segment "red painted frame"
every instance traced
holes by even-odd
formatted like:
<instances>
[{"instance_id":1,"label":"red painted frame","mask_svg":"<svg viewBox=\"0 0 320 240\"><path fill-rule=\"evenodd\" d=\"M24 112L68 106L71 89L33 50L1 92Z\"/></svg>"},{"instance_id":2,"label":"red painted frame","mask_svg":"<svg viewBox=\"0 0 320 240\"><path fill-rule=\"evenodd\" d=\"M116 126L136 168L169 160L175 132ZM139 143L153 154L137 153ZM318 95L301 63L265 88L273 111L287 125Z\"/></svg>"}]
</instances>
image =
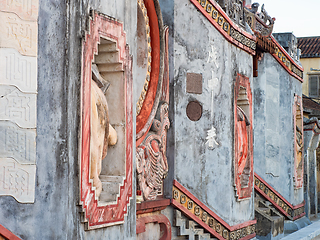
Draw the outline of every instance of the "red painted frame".
<instances>
[{"instance_id":1,"label":"red painted frame","mask_svg":"<svg viewBox=\"0 0 320 240\"><path fill-rule=\"evenodd\" d=\"M152 51L151 54L151 69L149 85L142 107L139 114L136 118L136 130L137 146L142 142L149 130L151 126L156 113L156 110L158 106L160 95L158 94L159 80L160 82L159 76L163 70L163 63L161 62L163 54L163 43L161 43L162 36L160 35L162 30L159 22L159 18L161 19L160 23L162 23L161 11L159 13L160 6L157 0L143 0L146 8L149 21L150 30L151 46ZM161 81L160 84L161 87Z\"/></svg>"},{"instance_id":2,"label":"red painted frame","mask_svg":"<svg viewBox=\"0 0 320 240\"><path fill-rule=\"evenodd\" d=\"M172 236L171 229L171 224L169 220L165 215L161 214L158 214L154 215L137 218L136 223L136 232L137 234L142 233L146 231L146 229L145 225L148 223L159 223L160 225L160 232L163 233L162 237L158 240L171 240L171 234Z\"/></svg>"},{"instance_id":3,"label":"red painted frame","mask_svg":"<svg viewBox=\"0 0 320 240\"><path fill-rule=\"evenodd\" d=\"M301 132L302 130L302 143L304 143L303 138L304 140L303 131L303 110L302 99L300 96L296 95L295 94L294 101L293 109L294 127L294 143L296 143L296 117L297 105L299 105L301 114L302 127ZM303 181L304 163L303 154L302 155L302 160L301 158L302 166L302 177L300 178L298 178L298 171L296 167L297 163L297 157L296 148L296 144L294 144L294 171L295 183L294 185L296 189L303 187ZM302 152L303 153L303 149Z\"/></svg>"},{"instance_id":4,"label":"red painted frame","mask_svg":"<svg viewBox=\"0 0 320 240\"><path fill-rule=\"evenodd\" d=\"M281 51L286 57L286 58L290 60L291 64L295 66L295 67L303 72L304 71L303 67L300 66L296 63L294 61L291 57L281 45L276 41L272 35L270 37L273 42L279 48L277 49L281 49ZM273 53L272 55L288 73L299 80L299 81L303 83L303 78L299 77L298 75L294 73L287 67L285 63L283 63L279 57L278 57L276 53Z\"/></svg>"},{"instance_id":5,"label":"red painted frame","mask_svg":"<svg viewBox=\"0 0 320 240\"><path fill-rule=\"evenodd\" d=\"M249 78L239 74L237 74L234 90L234 179L237 192L236 192L238 200L248 199L246 198L251 198L252 189L253 183L253 178L254 174L253 167L253 125L252 95ZM237 119L237 102L240 86L246 87L247 94L249 101L249 111L250 113L249 120L251 124L249 126L249 137L248 135L249 146L247 158L247 161L250 161L250 168L249 185L245 188L241 188L240 177L238 173L238 158L237 160L238 152L238 140Z\"/></svg>"},{"instance_id":6,"label":"red painted frame","mask_svg":"<svg viewBox=\"0 0 320 240\"><path fill-rule=\"evenodd\" d=\"M123 25L115 20L95 13L93 17L95 19L90 21L90 32L86 34L85 41L83 45L83 58L82 85L81 108L82 112L81 127L81 155L80 164L81 168L80 195L80 204L82 204L88 229L92 229L120 223L124 222L124 217L127 212L127 206L132 195L132 179L133 133L132 94L132 63L129 53L129 49L126 45L126 36L123 30ZM95 193L92 188L92 184L89 180L90 160L90 125L91 103L91 64L95 53L97 53L97 47L100 37L104 37L116 41L120 54L120 60L123 64L125 72L125 91L126 125L126 177L123 184L120 188L120 195L117 199L117 203L104 206L98 206L98 202L95 197Z\"/></svg>"},{"instance_id":7,"label":"red painted frame","mask_svg":"<svg viewBox=\"0 0 320 240\"><path fill-rule=\"evenodd\" d=\"M287 204L290 208L294 210L302 207L305 205L305 201L302 202L302 203L295 206L294 206L288 202L285 198L272 187L264 180L258 175L255 172L255 177L258 179L270 189L271 189L274 194L280 199ZM283 210L279 205L275 203L273 199L272 199L266 194L258 187L255 185L254 184L255 191L256 191L270 202L284 215L288 217L290 217L288 213ZM306 214L305 212L300 215L293 218L293 220L300 218Z\"/></svg>"},{"instance_id":8,"label":"red painted frame","mask_svg":"<svg viewBox=\"0 0 320 240\"><path fill-rule=\"evenodd\" d=\"M231 37L228 33L224 31L220 25L210 16L200 4L197 0L190 0L196 7L210 22L227 40L252 55L255 55L255 51L239 42ZM216 2L211 0L206 0L215 7L219 13L219 14L223 16L224 18L230 25L232 27L246 37L250 39L255 41L256 40L255 36L250 35L250 34L243 30L234 23L233 22Z\"/></svg>"},{"instance_id":9,"label":"red painted frame","mask_svg":"<svg viewBox=\"0 0 320 240\"><path fill-rule=\"evenodd\" d=\"M176 180L173 180L173 185L186 195L199 206L216 219L217 221L231 232L248 226L251 225L256 224L257 220L251 220L244 223L239 224L232 226L229 225L216 214L205 205L191 193ZM179 209L181 211L187 216L196 222L200 225L207 231L209 232L217 238L223 240L224 240L224 238L211 228L192 214L191 214L189 210L188 210L177 201L175 199L171 199L171 204L175 207ZM242 238L241 239L241 240L245 240L250 239L256 236L256 234L252 234Z\"/></svg>"},{"instance_id":10,"label":"red painted frame","mask_svg":"<svg viewBox=\"0 0 320 240\"><path fill-rule=\"evenodd\" d=\"M10 231L0 224L0 236L2 236L7 239L10 240L21 240L20 238L15 235Z\"/></svg>"}]
</instances>

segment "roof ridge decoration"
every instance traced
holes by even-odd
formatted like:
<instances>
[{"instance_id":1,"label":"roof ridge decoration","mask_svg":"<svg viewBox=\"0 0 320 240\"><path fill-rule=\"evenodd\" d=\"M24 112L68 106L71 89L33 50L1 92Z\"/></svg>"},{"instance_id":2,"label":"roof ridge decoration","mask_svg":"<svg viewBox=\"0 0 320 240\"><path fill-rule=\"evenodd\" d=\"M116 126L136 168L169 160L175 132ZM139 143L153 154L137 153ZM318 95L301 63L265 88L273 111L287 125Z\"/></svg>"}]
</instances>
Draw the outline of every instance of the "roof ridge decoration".
<instances>
[{"instance_id":1,"label":"roof ridge decoration","mask_svg":"<svg viewBox=\"0 0 320 240\"><path fill-rule=\"evenodd\" d=\"M271 18L266 11L263 4L261 8L261 12L259 14L258 11L259 3L254 3L251 5L251 9L247 8L244 10L246 18L247 23L253 31L256 37L257 41L257 51L268 52L273 55L273 56L288 73L299 80L299 81L303 82L303 68L298 64L294 60L286 51L275 39L272 34L275 18Z\"/></svg>"},{"instance_id":2,"label":"roof ridge decoration","mask_svg":"<svg viewBox=\"0 0 320 240\"><path fill-rule=\"evenodd\" d=\"M223 240L227 239L230 240L250 239L256 236L255 230L256 224L256 220L251 220L237 225L231 226L222 219L205 205L184 187L177 181L175 179L173 182L173 197L171 200L171 205L183 212L186 216L196 222L207 231L211 234L218 239Z\"/></svg>"},{"instance_id":3,"label":"roof ridge decoration","mask_svg":"<svg viewBox=\"0 0 320 240\"><path fill-rule=\"evenodd\" d=\"M256 193L257 193L272 203L273 206L283 215L287 218L291 220L295 220L304 216L305 214L305 204L304 200L301 204L294 206L290 203L279 193L273 188L263 179L256 173L254 173L254 188Z\"/></svg>"},{"instance_id":4,"label":"roof ridge decoration","mask_svg":"<svg viewBox=\"0 0 320 240\"><path fill-rule=\"evenodd\" d=\"M195 6L211 23L228 41L252 55L255 55L256 45L256 37L250 34L243 30L236 24L231 20L223 10L215 1L211 0L190 0Z\"/></svg>"}]
</instances>

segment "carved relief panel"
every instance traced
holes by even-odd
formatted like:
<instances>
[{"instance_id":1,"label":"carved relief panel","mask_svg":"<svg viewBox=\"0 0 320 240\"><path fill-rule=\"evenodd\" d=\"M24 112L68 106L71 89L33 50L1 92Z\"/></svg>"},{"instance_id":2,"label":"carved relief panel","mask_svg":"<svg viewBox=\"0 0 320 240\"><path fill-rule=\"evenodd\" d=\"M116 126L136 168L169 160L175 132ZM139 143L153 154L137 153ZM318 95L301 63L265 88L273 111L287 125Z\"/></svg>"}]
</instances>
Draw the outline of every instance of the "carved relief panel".
<instances>
[{"instance_id":1,"label":"carved relief panel","mask_svg":"<svg viewBox=\"0 0 320 240\"><path fill-rule=\"evenodd\" d=\"M123 25L116 20L93 12L90 22L90 31L86 34L83 49L82 94L81 143L81 180L80 199L83 209L87 229L92 229L122 223L127 212L127 206L132 195L132 122L132 71L131 67L132 61L129 54L129 48L126 44L126 36L123 30Z\"/></svg>"},{"instance_id":2,"label":"carved relief panel","mask_svg":"<svg viewBox=\"0 0 320 240\"><path fill-rule=\"evenodd\" d=\"M36 163L37 91L37 67L38 23L37 24L39 0L37 0L0 0L0 182L0 195L8 195L14 197L19 203L33 203L35 191Z\"/></svg>"},{"instance_id":3,"label":"carved relief panel","mask_svg":"<svg viewBox=\"0 0 320 240\"><path fill-rule=\"evenodd\" d=\"M249 198L251 197L252 188L253 184L253 148L252 107L252 94L249 79L246 77L238 74L235 84L234 94L234 150L234 171L236 194L238 200Z\"/></svg>"},{"instance_id":4,"label":"carved relief panel","mask_svg":"<svg viewBox=\"0 0 320 240\"><path fill-rule=\"evenodd\" d=\"M296 189L301 188L303 185L303 167L304 169L303 162L304 164L303 157L303 113L302 102L301 97L296 95L294 98L293 114L294 120L294 185Z\"/></svg>"},{"instance_id":5,"label":"carved relief panel","mask_svg":"<svg viewBox=\"0 0 320 240\"><path fill-rule=\"evenodd\" d=\"M140 53L137 60L140 73L138 81L142 89L139 99L137 100L136 143L137 185L137 193L141 196L143 200L155 200L157 196L162 194L162 187L163 181L168 171L168 165L166 155L166 141L167 131L170 125L168 116L169 100L168 53L168 29L163 27L162 19L159 2L156 0L138 0L138 23L137 30L139 39L138 46Z\"/></svg>"}]
</instances>

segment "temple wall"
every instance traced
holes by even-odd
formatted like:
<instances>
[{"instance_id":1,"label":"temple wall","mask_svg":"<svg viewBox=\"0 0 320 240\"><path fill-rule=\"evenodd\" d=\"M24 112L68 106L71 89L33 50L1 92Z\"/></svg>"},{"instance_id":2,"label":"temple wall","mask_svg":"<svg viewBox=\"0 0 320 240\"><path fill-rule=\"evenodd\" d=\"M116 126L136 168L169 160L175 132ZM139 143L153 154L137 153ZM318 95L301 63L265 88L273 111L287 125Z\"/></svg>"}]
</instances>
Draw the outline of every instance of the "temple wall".
<instances>
[{"instance_id":1,"label":"temple wall","mask_svg":"<svg viewBox=\"0 0 320 240\"><path fill-rule=\"evenodd\" d=\"M113 7L102 1L96 1L79 3L79 1L55 1L39 0L38 34L38 63L37 134L35 197L34 203L20 203L10 196L0 196L0 217L2 225L23 240L34 239L135 239L135 200L131 199L128 208L128 213L122 224L96 230L86 231L80 218L82 209L79 205L79 150L80 91L82 48L81 39L90 8L103 12L124 22L124 30L127 34L126 38L130 48L130 52L134 57L136 53L134 42L136 30L136 1L114 1ZM135 181L133 181L133 189L135 189Z\"/></svg>"},{"instance_id":2,"label":"temple wall","mask_svg":"<svg viewBox=\"0 0 320 240\"><path fill-rule=\"evenodd\" d=\"M303 188L295 189L293 180L294 174L294 127L293 114L294 98L295 94L301 97L302 95L301 82L287 73L270 54L264 53L262 59L259 63L258 77L254 79L254 120L255 124L254 131L254 166L255 172L271 185L278 192L293 205L300 204L303 200Z\"/></svg>"},{"instance_id":3,"label":"temple wall","mask_svg":"<svg viewBox=\"0 0 320 240\"><path fill-rule=\"evenodd\" d=\"M170 134L174 135L174 142L169 138L169 161L174 167L169 170L169 179L174 178L213 211L230 225L241 223L253 219L253 198L237 201L235 193L233 168L234 150L233 144L234 120L233 116L234 84L238 73L248 77L252 86L252 56L229 43L203 15L199 13L191 2L179 1L172 3L165 1L160 1L164 18L164 23L170 26L174 23L170 40L172 44L170 59L170 80L174 90L170 94L174 96L174 125ZM191 73L202 74L202 93L198 94L188 92L186 84L187 75ZM191 121L187 116L187 106L190 101L198 101L202 107L202 117L197 121ZM211 129L216 128L215 142L213 148L208 145L206 137ZM172 13L172 4L174 4L174 13ZM171 187L168 186L168 193Z\"/></svg>"}]
</instances>

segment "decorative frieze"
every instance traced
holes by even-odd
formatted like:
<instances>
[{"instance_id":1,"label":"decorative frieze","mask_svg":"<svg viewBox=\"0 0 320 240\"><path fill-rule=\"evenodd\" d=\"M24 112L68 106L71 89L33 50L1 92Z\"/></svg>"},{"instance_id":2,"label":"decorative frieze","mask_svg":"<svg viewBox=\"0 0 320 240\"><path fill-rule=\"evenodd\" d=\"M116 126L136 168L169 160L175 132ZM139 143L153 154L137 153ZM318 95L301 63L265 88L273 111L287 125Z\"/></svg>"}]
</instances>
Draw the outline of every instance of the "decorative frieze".
<instances>
[{"instance_id":1,"label":"decorative frieze","mask_svg":"<svg viewBox=\"0 0 320 240\"><path fill-rule=\"evenodd\" d=\"M2 73L0 76L0 85L12 85L17 87L23 92L33 93L37 93L37 58L35 57L24 56L20 54L17 50L10 48L0 48L0 72Z\"/></svg>"},{"instance_id":2,"label":"decorative frieze","mask_svg":"<svg viewBox=\"0 0 320 240\"><path fill-rule=\"evenodd\" d=\"M0 85L0 120L5 120L10 121L16 123L19 127L26 128L36 128L36 94L32 94L24 93L20 91L16 87L12 86L4 85Z\"/></svg>"},{"instance_id":3,"label":"decorative frieze","mask_svg":"<svg viewBox=\"0 0 320 240\"><path fill-rule=\"evenodd\" d=\"M232 21L223 11L219 5L215 2L211 0L190 0L201 12L217 29L220 33L224 35L227 40L239 47L252 54L256 53L255 52L256 46L255 37L249 34L242 30L234 23ZM237 21L243 21L238 17L237 17ZM238 12L234 15L238 16ZM235 10L236 12L239 10Z\"/></svg>"},{"instance_id":4,"label":"decorative frieze","mask_svg":"<svg viewBox=\"0 0 320 240\"><path fill-rule=\"evenodd\" d=\"M3 47L8 48L13 48L19 51L23 55L37 57L37 40L38 26L36 21L25 21L18 17L15 13L0 12L0 47L3 48Z\"/></svg>"},{"instance_id":5,"label":"decorative frieze","mask_svg":"<svg viewBox=\"0 0 320 240\"><path fill-rule=\"evenodd\" d=\"M260 177L256 174L255 173L254 182L254 187L256 192L265 198L272 203L274 207L278 209L284 216L291 220L294 220L299 218L305 215L305 210L304 203L294 206L291 204L286 200L277 192L271 187Z\"/></svg>"},{"instance_id":6,"label":"decorative frieze","mask_svg":"<svg viewBox=\"0 0 320 240\"><path fill-rule=\"evenodd\" d=\"M1 182L0 187L0 195L6 195L13 196L17 201L25 203L34 203L35 179L36 169L36 165L32 164L21 164L12 158L0 158L0 178Z\"/></svg>"},{"instance_id":7,"label":"decorative frieze","mask_svg":"<svg viewBox=\"0 0 320 240\"><path fill-rule=\"evenodd\" d=\"M247 239L253 238L255 235L255 220L244 223L234 226L230 226L208 208L203 204L176 181L174 181L172 196L173 200L173 205L181 210L185 215L189 217L203 227L207 231L217 238L220 239L232 240Z\"/></svg>"}]
</instances>

